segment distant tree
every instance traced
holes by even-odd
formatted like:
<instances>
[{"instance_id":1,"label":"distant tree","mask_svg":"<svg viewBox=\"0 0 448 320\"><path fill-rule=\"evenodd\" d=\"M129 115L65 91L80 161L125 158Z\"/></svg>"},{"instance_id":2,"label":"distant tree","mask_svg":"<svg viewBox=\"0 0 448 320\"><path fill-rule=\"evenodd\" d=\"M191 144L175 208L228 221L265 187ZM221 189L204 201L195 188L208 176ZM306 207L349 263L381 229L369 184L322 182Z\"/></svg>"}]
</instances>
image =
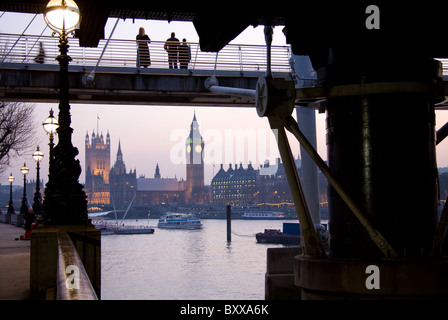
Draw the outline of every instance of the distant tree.
<instances>
[{"instance_id":1,"label":"distant tree","mask_svg":"<svg viewBox=\"0 0 448 320\"><path fill-rule=\"evenodd\" d=\"M12 159L19 157L28 152L32 151L36 144L35 131L35 126L33 122L33 117L34 105L20 102L4 102L0 101L0 173L4 172Z\"/></svg>"}]
</instances>

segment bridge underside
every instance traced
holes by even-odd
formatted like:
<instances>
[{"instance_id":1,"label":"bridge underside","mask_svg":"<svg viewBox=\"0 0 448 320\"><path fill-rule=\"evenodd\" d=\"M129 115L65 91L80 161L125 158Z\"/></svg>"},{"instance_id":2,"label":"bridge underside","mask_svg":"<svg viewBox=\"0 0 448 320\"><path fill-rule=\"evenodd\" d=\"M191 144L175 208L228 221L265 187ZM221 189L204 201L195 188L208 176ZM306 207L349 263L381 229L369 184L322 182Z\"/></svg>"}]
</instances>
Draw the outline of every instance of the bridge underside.
<instances>
[{"instance_id":1,"label":"bridge underside","mask_svg":"<svg viewBox=\"0 0 448 320\"><path fill-rule=\"evenodd\" d=\"M113 68L101 67L96 70L94 83L90 85L83 85L83 77L89 74L83 67L75 66L69 66L70 103L153 105L188 106L254 107L254 99L250 97L238 97L225 94L214 94L205 88L204 80L212 76L213 71L196 71L192 75L188 70L144 69L137 72L137 68ZM57 103L59 99L59 66L43 65L4 64L0 72L0 99L10 101L45 102ZM220 85L239 88L255 89L258 77L264 73L256 72L247 72L242 75L238 72L230 72L220 71L217 75ZM276 75L283 78L288 77L288 73Z\"/></svg>"},{"instance_id":2,"label":"bridge underside","mask_svg":"<svg viewBox=\"0 0 448 320\"><path fill-rule=\"evenodd\" d=\"M375 228L368 229L340 195L340 188L333 185L329 188L329 251L327 256L319 258L301 255L295 257L295 283L301 290L301 299L448 299L448 210L444 210L443 219L438 220L438 176L436 159L434 103L441 102L440 97L425 93L421 89L438 85L442 80L439 65L433 58L448 58L446 14L448 7L447 2L403 3L398 2L378 3L373 12L369 9L371 2L361 1L345 3L337 2L323 5L319 2L291 1L278 1L273 5L251 6L246 12L228 2L217 10L188 3L177 6L167 2L139 4L135 1L97 1L77 0L83 15L83 20L79 34L81 45L97 45L108 16L155 19L159 15L159 19L193 21L200 38L201 50L218 51L248 26L262 24L285 25L286 37L296 55L308 55L317 74L317 85L324 93L341 86L370 86L380 83L396 83L398 89L409 83L421 83L415 92L383 90L369 95L362 90L351 96L328 96L325 108L327 115L327 149L329 169ZM0 10L43 10L41 1L33 0L0 1ZM80 88L80 73L71 73L71 93ZM220 85L253 89L254 85L230 83ZM201 87L204 82L200 80L196 84ZM289 173L288 180L296 179ZM378 242L378 231L383 235ZM383 250L387 245L394 250ZM189 92L185 86L181 93ZM134 76L136 81L144 76ZM5 96L12 93L4 90Z\"/></svg>"}]
</instances>

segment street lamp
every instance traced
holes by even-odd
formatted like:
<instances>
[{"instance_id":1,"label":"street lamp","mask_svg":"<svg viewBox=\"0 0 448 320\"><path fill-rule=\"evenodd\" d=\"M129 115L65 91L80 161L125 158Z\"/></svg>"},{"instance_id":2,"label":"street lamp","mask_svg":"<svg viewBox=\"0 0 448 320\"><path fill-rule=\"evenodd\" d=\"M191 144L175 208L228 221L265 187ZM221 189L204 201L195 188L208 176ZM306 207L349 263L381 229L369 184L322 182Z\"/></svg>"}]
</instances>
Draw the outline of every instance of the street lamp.
<instances>
[{"instance_id":1,"label":"street lamp","mask_svg":"<svg viewBox=\"0 0 448 320\"><path fill-rule=\"evenodd\" d=\"M44 207L45 221L48 224L64 224L69 225L84 224L88 223L87 206L87 197L82 186L78 181L81 171L79 160L75 160L76 155L78 155L78 149L73 146L71 139L73 130L70 126L71 121L70 114L69 95L68 72L68 65L71 59L68 55L68 35L72 32L79 26L80 18L80 12L78 7L74 1L70 0L50 0L44 12L44 17L46 24L55 32L52 34L59 34L59 43L60 55L56 58L60 66L59 78L60 76L60 99L58 119L59 126L56 130L59 138L58 143L52 151L51 164L49 170L49 180L46 186L45 193Z\"/></svg>"},{"instance_id":2,"label":"street lamp","mask_svg":"<svg viewBox=\"0 0 448 320\"><path fill-rule=\"evenodd\" d=\"M44 12L44 19L47 25L54 31L60 34L64 33L68 34L78 28L80 21L80 11L76 3L72 0L52 0L48 2L48 3Z\"/></svg>"},{"instance_id":3,"label":"street lamp","mask_svg":"<svg viewBox=\"0 0 448 320\"><path fill-rule=\"evenodd\" d=\"M49 158L50 167L52 162L53 156L52 154L54 145L53 141L54 137L54 134L56 134L56 131L59 126L59 124L56 119L53 115L53 111L51 108L49 112L49 116L42 124L44 129L49 135L50 144L49 142L50 152L50 160Z\"/></svg>"},{"instance_id":4,"label":"street lamp","mask_svg":"<svg viewBox=\"0 0 448 320\"><path fill-rule=\"evenodd\" d=\"M14 205L13 207L12 189L12 184L15 179L12 175L12 172L8 178L8 180L10 184L10 198L9 200L7 213L5 217L5 223L8 224L10 223L11 215L11 214L15 214Z\"/></svg>"},{"instance_id":5,"label":"street lamp","mask_svg":"<svg viewBox=\"0 0 448 320\"><path fill-rule=\"evenodd\" d=\"M23 193L20 211L20 213L17 220L17 226L22 226L22 221L23 217L28 213L29 206L28 208L28 201L26 195L26 175L29 171L28 167L26 167L26 163L24 163L24 165L20 170L24 177L23 182Z\"/></svg>"},{"instance_id":6,"label":"street lamp","mask_svg":"<svg viewBox=\"0 0 448 320\"><path fill-rule=\"evenodd\" d=\"M42 160L44 156L44 155L40 150L38 145L36 149L32 156L34 160L35 160L37 164L36 169L37 172L36 177L36 186L33 201L33 211L36 216L40 216L42 213L42 199L40 191L40 178L39 174L40 168L40 163Z\"/></svg>"}]
</instances>

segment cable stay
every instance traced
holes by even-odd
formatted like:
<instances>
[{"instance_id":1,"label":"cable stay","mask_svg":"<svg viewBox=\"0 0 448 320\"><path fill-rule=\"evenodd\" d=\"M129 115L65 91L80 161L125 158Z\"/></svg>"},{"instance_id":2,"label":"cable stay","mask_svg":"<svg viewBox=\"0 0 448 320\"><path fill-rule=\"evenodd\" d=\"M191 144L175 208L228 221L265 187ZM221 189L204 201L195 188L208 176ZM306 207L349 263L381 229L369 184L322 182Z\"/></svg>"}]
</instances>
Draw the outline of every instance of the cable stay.
<instances>
[{"instance_id":1,"label":"cable stay","mask_svg":"<svg viewBox=\"0 0 448 320\"><path fill-rule=\"evenodd\" d=\"M104 47L98 60L96 65L89 75L84 75L82 79L82 81L84 85L93 83L95 75L95 72L107 48L109 43L118 24L119 20L119 18L117 18L116 22Z\"/></svg>"},{"instance_id":2,"label":"cable stay","mask_svg":"<svg viewBox=\"0 0 448 320\"><path fill-rule=\"evenodd\" d=\"M136 197L136 194L135 194L130 203L120 223L120 225L122 224L131 206L133 202Z\"/></svg>"},{"instance_id":3,"label":"cable stay","mask_svg":"<svg viewBox=\"0 0 448 320\"><path fill-rule=\"evenodd\" d=\"M34 16L29 23L22 33L16 41L9 51L3 58L1 62L3 63L8 56L19 41L25 33L34 20L39 14L35 14Z\"/></svg>"},{"instance_id":4,"label":"cable stay","mask_svg":"<svg viewBox=\"0 0 448 320\"><path fill-rule=\"evenodd\" d=\"M42 36L44 32L45 32L48 27L47 25L46 25L43 30L37 38L35 42L33 44L31 48L26 55L22 61L22 63L27 59L29 55L32 51L34 48L36 44ZM0 17L1 19L1 15Z\"/></svg>"}]
</instances>

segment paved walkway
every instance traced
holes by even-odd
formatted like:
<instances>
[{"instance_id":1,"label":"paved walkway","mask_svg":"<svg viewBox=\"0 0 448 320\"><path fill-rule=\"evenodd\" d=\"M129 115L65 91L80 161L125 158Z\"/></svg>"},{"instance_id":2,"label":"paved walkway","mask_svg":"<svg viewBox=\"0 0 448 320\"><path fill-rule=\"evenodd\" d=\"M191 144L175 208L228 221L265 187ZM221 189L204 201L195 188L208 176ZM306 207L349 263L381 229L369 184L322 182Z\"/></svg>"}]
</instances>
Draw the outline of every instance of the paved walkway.
<instances>
[{"instance_id":1,"label":"paved walkway","mask_svg":"<svg viewBox=\"0 0 448 320\"><path fill-rule=\"evenodd\" d=\"M30 275L30 240L15 240L25 233L25 229L8 224L0 223L0 300L22 300L29 299Z\"/></svg>"}]
</instances>

